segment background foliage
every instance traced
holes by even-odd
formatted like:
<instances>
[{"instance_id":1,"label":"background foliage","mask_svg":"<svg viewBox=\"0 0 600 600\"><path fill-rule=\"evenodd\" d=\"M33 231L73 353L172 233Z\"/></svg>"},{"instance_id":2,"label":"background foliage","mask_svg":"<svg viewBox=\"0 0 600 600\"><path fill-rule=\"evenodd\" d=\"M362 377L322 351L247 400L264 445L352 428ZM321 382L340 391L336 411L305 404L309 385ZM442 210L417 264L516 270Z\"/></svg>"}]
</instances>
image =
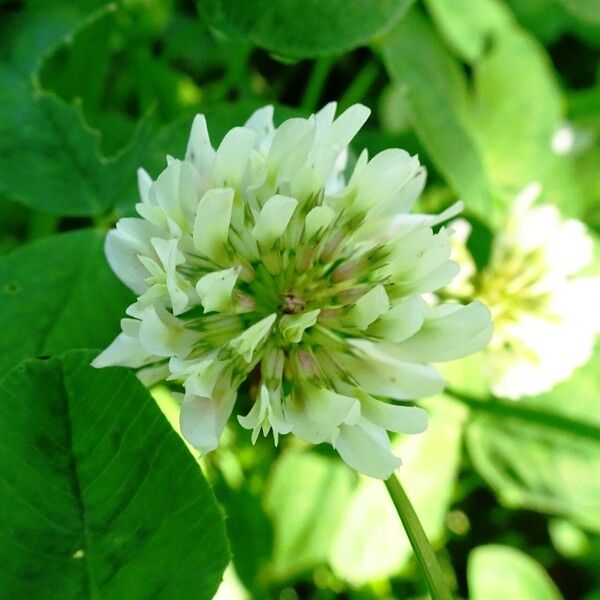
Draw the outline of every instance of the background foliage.
<instances>
[{"instance_id":1,"label":"background foliage","mask_svg":"<svg viewBox=\"0 0 600 600\"><path fill-rule=\"evenodd\" d=\"M0 597L5 598L211 598L229 559L233 562L219 593L222 598L418 598L426 589L381 482L358 477L324 448L308 448L289 438L276 449L265 439L251 447L247 433L231 425L222 449L202 461L202 471L160 413L175 422L175 407L166 387L152 390L155 400L125 369L94 371L87 366L93 351L112 340L131 295L107 268L102 249L103 234L120 216L133 214L136 199L135 170L141 164L155 177L163 167L165 154L182 155L193 114L206 113L213 143L265 102L277 104L276 119L312 112L327 101L338 100L341 110L357 100L373 108L373 115L353 146L375 152L394 145L418 154L430 172L423 208L437 211L461 197L474 230L470 247L480 268L487 261L490 241L516 193L533 180L543 183L543 198L600 233L600 3L596 0L262 0L244 4L235 0L79 0L5 0L0 3L0 364L3 368L0 410ZM455 595L476 600L557 598L593 600L600 599L600 349L590 363L548 394L514 403L488 399L476 358L451 365L447 373L455 394L428 400L432 423L424 435L395 440L404 460L403 481L433 542ZM557 144L556 133L568 123L571 140L567 150Z\"/></svg>"}]
</instances>

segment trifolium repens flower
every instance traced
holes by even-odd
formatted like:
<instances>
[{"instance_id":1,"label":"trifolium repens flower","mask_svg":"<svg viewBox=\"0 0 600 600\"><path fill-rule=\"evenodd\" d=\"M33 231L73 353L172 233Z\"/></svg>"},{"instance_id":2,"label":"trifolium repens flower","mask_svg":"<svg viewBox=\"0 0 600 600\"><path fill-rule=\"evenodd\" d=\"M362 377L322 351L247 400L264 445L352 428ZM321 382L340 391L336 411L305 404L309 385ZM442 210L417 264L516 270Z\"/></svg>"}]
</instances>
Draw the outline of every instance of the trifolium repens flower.
<instances>
[{"instance_id":1,"label":"trifolium repens flower","mask_svg":"<svg viewBox=\"0 0 600 600\"><path fill-rule=\"evenodd\" d=\"M456 260L463 265L462 276L456 278L448 289L463 300L478 298L489 306L493 316L494 335L484 354L494 395L513 399L545 392L556 384L569 378L574 369L590 359L596 337L600 331L600 276L577 276L593 259L593 243L582 223L574 219L564 220L555 205L533 205L542 188L535 183L526 187L517 197L504 227L494 239L488 265L479 274L465 246L470 230L466 222L453 223Z\"/></svg>"},{"instance_id":2,"label":"trifolium repens flower","mask_svg":"<svg viewBox=\"0 0 600 600\"><path fill-rule=\"evenodd\" d=\"M445 381L430 363L458 358L483 348L491 336L490 311L481 303L428 305L422 297L447 284L459 268L449 259L451 248L447 229L431 229L457 214L459 205L438 216L408 214L424 186L425 172L418 159L399 149L387 149L369 160L366 150L359 157L349 180L344 179L348 144L368 118L369 108L356 104L335 119L334 102L309 118L293 118L274 129L270 105L255 112L243 126L231 129L216 150L211 145L204 116L195 118L184 161L168 158L168 165L155 182L142 169L139 174L140 218L121 219L107 237L106 254L115 273L139 296L122 321L122 333L94 362L94 366L121 365L141 369L142 378L165 378L183 385L180 425L184 437L203 453L214 450L239 396L239 422L256 436L272 431L275 440L290 432L311 444L329 442L352 468L374 477L387 478L401 462L391 451L387 432L416 433L426 429L426 412L409 401L441 392Z\"/></svg>"}]
</instances>

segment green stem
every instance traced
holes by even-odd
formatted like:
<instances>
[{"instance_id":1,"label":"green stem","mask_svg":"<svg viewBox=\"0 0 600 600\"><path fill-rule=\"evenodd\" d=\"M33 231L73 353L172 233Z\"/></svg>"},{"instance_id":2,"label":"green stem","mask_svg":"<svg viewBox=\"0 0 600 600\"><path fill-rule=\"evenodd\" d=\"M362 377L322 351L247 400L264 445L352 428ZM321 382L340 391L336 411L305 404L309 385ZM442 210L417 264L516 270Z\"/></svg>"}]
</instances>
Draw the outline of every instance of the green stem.
<instances>
[{"instance_id":1,"label":"green stem","mask_svg":"<svg viewBox=\"0 0 600 600\"><path fill-rule=\"evenodd\" d=\"M317 107L328 75L335 62L334 58L326 57L317 60L315 63L302 99L302 108L307 112L313 112Z\"/></svg>"},{"instance_id":2,"label":"green stem","mask_svg":"<svg viewBox=\"0 0 600 600\"><path fill-rule=\"evenodd\" d=\"M596 440L600 439L600 427L592 423L580 421L565 415L550 412L542 407L534 407L512 401L502 400L498 398L480 399L446 387L445 393L464 404L474 411L501 417L516 419L523 421L529 421L544 427L568 432L578 436Z\"/></svg>"},{"instance_id":3,"label":"green stem","mask_svg":"<svg viewBox=\"0 0 600 600\"><path fill-rule=\"evenodd\" d=\"M417 559L424 573L430 592L432 600L451 600L451 596L444 581L442 573L432 548L411 503L404 490L397 475L393 474L385 483L387 489L402 523Z\"/></svg>"},{"instance_id":4,"label":"green stem","mask_svg":"<svg viewBox=\"0 0 600 600\"><path fill-rule=\"evenodd\" d=\"M364 101L365 97L376 81L379 74L379 68L376 62L371 59L359 72L356 77L344 93L338 102L339 108L340 113L356 102Z\"/></svg>"}]
</instances>

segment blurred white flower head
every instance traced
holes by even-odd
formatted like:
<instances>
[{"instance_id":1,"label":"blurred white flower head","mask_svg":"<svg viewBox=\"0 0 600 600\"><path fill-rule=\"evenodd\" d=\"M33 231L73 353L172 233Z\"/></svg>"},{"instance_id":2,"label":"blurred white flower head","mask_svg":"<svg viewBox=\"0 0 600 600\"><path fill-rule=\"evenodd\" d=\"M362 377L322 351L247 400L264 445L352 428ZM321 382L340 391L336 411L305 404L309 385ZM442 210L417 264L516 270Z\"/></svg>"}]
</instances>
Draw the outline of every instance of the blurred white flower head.
<instances>
[{"instance_id":1,"label":"blurred white flower head","mask_svg":"<svg viewBox=\"0 0 600 600\"><path fill-rule=\"evenodd\" d=\"M481 349L491 337L490 311L481 303L428 305L421 296L445 286L459 269L450 259L451 244L447 229L431 229L460 211L458 205L438 216L408 214L424 186L425 172L418 159L399 149L386 150L369 160L366 151L361 154L348 182L344 176L348 144L368 118L369 109L356 104L334 119L336 105L330 104L308 119L293 118L274 129L272 106L257 110L243 126L230 130L216 150L211 145L204 116L195 118L184 161L169 158L167 167L154 182L143 169L139 174L139 218L121 219L107 237L106 254L115 273L139 296L122 322L122 334L93 362L96 367L119 365L134 367L146 383L164 378L183 384L180 430L191 444L205 453L215 448L239 394L240 425L252 431L252 439L272 431L274 438L291 432L309 443L330 442L350 466L373 477L387 478L401 462L391 451L387 432L417 433L426 429L426 412L408 401L441 392L445 381L430 363L455 359Z\"/></svg>"},{"instance_id":2,"label":"blurred white flower head","mask_svg":"<svg viewBox=\"0 0 600 600\"><path fill-rule=\"evenodd\" d=\"M461 219L451 225L455 231L453 257L463 266L461 273L447 289L462 299L478 298L491 309L495 334L485 352L493 394L512 399L542 393L570 377L575 368L589 361L600 326L600 277L576 275L593 260L593 243L583 224L575 219L564 220L554 205L533 205L541 190L538 184L532 183L516 197L513 209L504 228L494 239L489 262L481 272L476 273L475 265L465 245L470 233L470 225Z\"/></svg>"}]
</instances>

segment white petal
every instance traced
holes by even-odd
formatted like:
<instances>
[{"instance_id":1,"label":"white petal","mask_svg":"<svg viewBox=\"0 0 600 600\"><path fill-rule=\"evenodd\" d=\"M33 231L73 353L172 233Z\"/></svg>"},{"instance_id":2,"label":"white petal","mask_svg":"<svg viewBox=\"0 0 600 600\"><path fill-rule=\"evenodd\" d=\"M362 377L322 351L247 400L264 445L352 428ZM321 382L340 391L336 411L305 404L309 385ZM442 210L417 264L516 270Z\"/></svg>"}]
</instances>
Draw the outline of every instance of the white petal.
<instances>
[{"instance_id":1,"label":"white petal","mask_svg":"<svg viewBox=\"0 0 600 600\"><path fill-rule=\"evenodd\" d=\"M218 446L221 433L217 425L217 417L218 409L216 401L210 398L197 396L190 394L186 394L182 403L180 415L180 429L183 436L190 444L204 453L210 452Z\"/></svg>"},{"instance_id":2,"label":"white petal","mask_svg":"<svg viewBox=\"0 0 600 600\"><path fill-rule=\"evenodd\" d=\"M278 181L289 181L301 164L303 164L313 144L315 135L315 121L310 119L293 118L287 120L275 131L267 160L268 170L270 176Z\"/></svg>"},{"instance_id":3,"label":"white petal","mask_svg":"<svg viewBox=\"0 0 600 600\"><path fill-rule=\"evenodd\" d=\"M308 242L326 230L333 221L335 217L335 213L334 210L327 206L316 206L308 212L305 219L304 240Z\"/></svg>"},{"instance_id":4,"label":"white petal","mask_svg":"<svg viewBox=\"0 0 600 600\"><path fill-rule=\"evenodd\" d=\"M401 464L401 460L392 453L387 435L383 429L374 426L363 420L358 424L353 426L347 425L341 425L339 434L335 442L335 447L342 458L350 467L366 475L376 478L385 479L389 478L395 469Z\"/></svg>"},{"instance_id":5,"label":"white petal","mask_svg":"<svg viewBox=\"0 0 600 600\"><path fill-rule=\"evenodd\" d=\"M144 292L149 287L145 282L148 273L138 259L138 255L155 255L150 242L152 237L159 237L163 235L160 229L148 222L138 218L126 218L119 221L116 228L108 232L104 249L109 265L118 278L138 295Z\"/></svg>"},{"instance_id":6,"label":"white petal","mask_svg":"<svg viewBox=\"0 0 600 600\"><path fill-rule=\"evenodd\" d=\"M367 393L399 400L422 398L438 393L443 389L445 382L436 369L429 365L412 363L403 361L394 356L390 350L394 350L394 345L376 344L363 340L351 340L351 344L360 351L358 357L344 355L340 355L339 360L349 373Z\"/></svg>"},{"instance_id":7,"label":"white petal","mask_svg":"<svg viewBox=\"0 0 600 600\"><path fill-rule=\"evenodd\" d=\"M96 368L101 368L111 366L123 366L137 368L159 359L142 348L137 337L130 336L125 333L120 333L111 344L94 359L91 364Z\"/></svg>"},{"instance_id":8,"label":"white petal","mask_svg":"<svg viewBox=\"0 0 600 600\"><path fill-rule=\"evenodd\" d=\"M183 254L179 252L178 247L179 240L176 238L165 240L158 238L153 238L152 243L160 260L162 262L165 274L167 289L174 315L182 314L187 308L189 303L189 297L182 287L187 281L180 276L176 270L177 266L185 261ZM147 267L151 267L150 263L146 262Z\"/></svg>"},{"instance_id":9,"label":"white petal","mask_svg":"<svg viewBox=\"0 0 600 600\"><path fill-rule=\"evenodd\" d=\"M194 247L219 265L225 263L227 259L226 249L234 196L234 190L230 188L221 188L208 190L200 200L195 217L193 237Z\"/></svg>"},{"instance_id":10,"label":"white petal","mask_svg":"<svg viewBox=\"0 0 600 600\"><path fill-rule=\"evenodd\" d=\"M372 323L389 310L389 299L386 293L383 285L379 284L365 294L356 302L345 320L349 325L358 327L359 329L364 330Z\"/></svg>"},{"instance_id":11,"label":"white petal","mask_svg":"<svg viewBox=\"0 0 600 600\"><path fill-rule=\"evenodd\" d=\"M248 363L252 362L255 350L265 341L270 334L274 323L277 317L277 313L273 313L250 327L241 334L229 342L229 345L239 353L244 359Z\"/></svg>"},{"instance_id":12,"label":"white petal","mask_svg":"<svg viewBox=\"0 0 600 600\"><path fill-rule=\"evenodd\" d=\"M400 342L416 333L421 327L424 321L425 316L428 310L428 306L420 297L415 295L403 299L394 306L368 327L368 334L376 337L380 337L393 342Z\"/></svg>"},{"instance_id":13,"label":"white petal","mask_svg":"<svg viewBox=\"0 0 600 600\"><path fill-rule=\"evenodd\" d=\"M230 130L223 139L216 153L213 170L214 187L219 187L239 189L241 185L243 177L254 142L256 135L255 131L241 127L237 127Z\"/></svg>"},{"instance_id":14,"label":"white petal","mask_svg":"<svg viewBox=\"0 0 600 600\"><path fill-rule=\"evenodd\" d=\"M202 176L206 175L212 167L215 155L215 152L211 144L204 115L197 114L194 119L188 144L186 154L186 160L190 161L196 168Z\"/></svg>"},{"instance_id":15,"label":"white petal","mask_svg":"<svg viewBox=\"0 0 600 600\"><path fill-rule=\"evenodd\" d=\"M360 104L354 104L337 117L330 127L326 130L325 139L326 143L333 145L338 153L347 146L362 127L369 117L371 112L369 108Z\"/></svg>"},{"instance_id":16,"label":"white petal","mask_svg":"<svg viewBox=\"0 0 600 600\"><path fill-rule=\"evenodd\" d=\"M438 362L451 360L463 357L482 349L490 341L492 333L491 314L488 308L477 300L466 306L454 305L441 305L446 308L451 307L451 311L440 311L441 307L433 308L426 319L423 326L415 335L401 343L398 347L398 356L408 360L432 362Z\"/></svg>"},{"instance_id":17,"label":"white petal","mask_svg":"<svg viewBox=\"0 0 600 600\"><path fill-rule=\"evenodd\" d=\"M143 168L139 168L137 172L138 190L141 201L145 204L149 204L149 190L153 182L150 176Z\"/></svg>"},{"instance_id":18,"label":"white petal","mask_svg":"<svg viewBox=\"0 0 600 600\"><path fill-rule=\"evenodd\" d=\"M158 356L169 357L173 355L183 357L188 355L198 337L197 333L187 330L182 322L171 314L163 307L157 305L146 308L142 316L139 334L140 343L145 350Z\"/></svg>"},{"instance_id":19,"label":"white petal","mask_svg":"<svg viewBox=\"0 0 600 600\"><path fill-rule=\"evenodd\" d=\"M420 433L426 430L428 419L427 411L419 407L394 404L382 401L365 394L360 398L361 402L361 410L363 417L376 425L397 433Z\"/></svg>"},{"instance_id":20,"label":"white petal","mask_svg":"<svg viewBox=\"0 0 600 600\"><path fill-rule=\"evenodd\" d=\"M206 312L216 311L223 312L230 310L233 306L232 295L240 270L237 266L229 269L209 273L201 278L196 285L196 290L199 297Z\"/></svg>"},{"instance_id":21,"label":"white petal","mask_svg":"<svg viewBox=\"0 0 600 600\"><path fill-rule=\"evenodd\" d=\"M253 236L259 244L266 248L270 247L284 232L298 204L296 199L288 196L276 195L268 199L262 208L252 232Z\"/></svg>"},{"instance_id":22,"label":"white petal","mask_svg":"<svg viewBox=\"0 0 600 600\"><path fill-rule=\"evenodd\" d=\"M285 340L294 343L299 343L301 340L305 330L315 325L321 309L316 309L311 311L300 313L296 315L283 315L279 323L279 328Z\"/></svg>"},{"instance_id":23,"label":"white petal","mask_svg":"<svg viewBox=\"0 0 600 600\"><path fill-rule=\"evenodd\" d=\"M267 105L255 111L246 122L244 125L245 128L255 131L257 135L256 138L255 147L259 147L264 140L272 135L274 130L273 119L274 110L272 105Z\"/></svg>"}]
</instances>

